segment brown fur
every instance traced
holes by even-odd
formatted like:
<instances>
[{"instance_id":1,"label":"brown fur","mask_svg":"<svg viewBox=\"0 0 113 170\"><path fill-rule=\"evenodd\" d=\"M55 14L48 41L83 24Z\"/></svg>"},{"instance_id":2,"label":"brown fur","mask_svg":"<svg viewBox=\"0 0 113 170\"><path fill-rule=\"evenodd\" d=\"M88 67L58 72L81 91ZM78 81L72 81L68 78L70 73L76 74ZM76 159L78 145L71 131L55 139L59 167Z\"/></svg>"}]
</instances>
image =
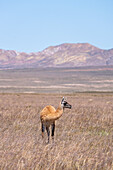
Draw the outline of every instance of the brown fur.
<instances>
[{"instance_id":1,"label":"brown fur","mask_svg":"<svg viewBox=\"0 0 113 170\"><path fill-rule=\"evenodd\" d=\"M42 123L47 123L47 121L50 126L52 124L50 123L58 119L62 116L63 110L63 108L61 108L60 104L57 110L52 106L50 105L48 106L47 106L42 110L40 114L40 118Z\"/></svg>"}]
</instances>

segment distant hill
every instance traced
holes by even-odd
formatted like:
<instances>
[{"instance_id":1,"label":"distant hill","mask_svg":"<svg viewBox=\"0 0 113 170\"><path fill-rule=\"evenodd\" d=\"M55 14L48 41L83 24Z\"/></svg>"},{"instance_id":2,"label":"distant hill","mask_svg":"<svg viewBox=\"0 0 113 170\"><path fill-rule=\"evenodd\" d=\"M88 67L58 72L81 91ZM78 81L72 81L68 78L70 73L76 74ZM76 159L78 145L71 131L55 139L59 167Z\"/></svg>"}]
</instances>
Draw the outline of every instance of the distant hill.
<instances>
[{"instance_id":1,"label":"distant hill","mask_svg":"<svg viewBox=\"0 0 113 170\"><path fill-rule=\"evenodd\" d=\"M113 49L106 50L100 49L90 44L86 43L80 43L74 44L67 43L63 44L55 46L51 46L47 48L40 52L35 53L31 53L17 52L13 50L6 50L0 49L0 68L29 68L48 67L71 67L90 66L108 66L113 65Z\"/></svg>"}]
</instances>

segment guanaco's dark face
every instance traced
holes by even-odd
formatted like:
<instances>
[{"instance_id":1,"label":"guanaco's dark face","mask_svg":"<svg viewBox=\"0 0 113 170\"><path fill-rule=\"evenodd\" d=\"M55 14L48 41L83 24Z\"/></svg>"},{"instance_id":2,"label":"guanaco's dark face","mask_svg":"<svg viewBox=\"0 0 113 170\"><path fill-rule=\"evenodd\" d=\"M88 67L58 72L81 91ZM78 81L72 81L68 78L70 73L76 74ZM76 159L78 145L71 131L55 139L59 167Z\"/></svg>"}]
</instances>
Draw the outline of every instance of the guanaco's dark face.
<instances>
[{"instance_id":1,"label":"guanaco's dark face","mask_svg":"<svg viewBox=\"0 0 113 170\"><path fill-rule=\"evenodd\" d=\"M72 107L73 106L69 104L64 98L64 96L61 102L61 104L63 108L67 108L71 109Z\"/></svg>"}]
</instances>

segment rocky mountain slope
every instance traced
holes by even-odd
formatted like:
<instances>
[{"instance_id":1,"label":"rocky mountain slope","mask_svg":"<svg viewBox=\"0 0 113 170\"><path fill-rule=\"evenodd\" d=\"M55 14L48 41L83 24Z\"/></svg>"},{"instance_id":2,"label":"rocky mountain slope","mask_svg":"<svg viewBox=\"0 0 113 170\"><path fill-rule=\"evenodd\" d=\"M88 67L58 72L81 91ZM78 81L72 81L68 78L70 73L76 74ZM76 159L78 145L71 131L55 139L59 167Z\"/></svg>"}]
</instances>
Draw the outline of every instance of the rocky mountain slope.
<instances>
[{"instance_id":1,"label":"rocky mountain slope","mask_svg":"<svg viewBox=\"0 0 113 170\"><path fill-rule=\"evenodd\" d=\"M69 67L88 66L100 66L113 65L113 49L107 50L100 49L87 43L83 43L71 44L66 43L56 46L51 46L40 52L34 53L26 53L22 52L22 53L11 50L6 50L0 49L0 68L27 68L29 67L33 68L42 67Z\"/></svg>"}]
</instances>

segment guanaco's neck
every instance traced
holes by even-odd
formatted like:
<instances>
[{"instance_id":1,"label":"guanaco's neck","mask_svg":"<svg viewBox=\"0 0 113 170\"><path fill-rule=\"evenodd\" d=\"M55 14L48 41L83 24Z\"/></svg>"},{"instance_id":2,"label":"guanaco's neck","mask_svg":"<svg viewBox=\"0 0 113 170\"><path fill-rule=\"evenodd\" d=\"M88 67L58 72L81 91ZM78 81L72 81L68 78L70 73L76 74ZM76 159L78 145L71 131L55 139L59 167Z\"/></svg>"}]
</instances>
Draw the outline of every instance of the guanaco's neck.
<instances>
[{"instance_id":1,"label":"guanaco's neck","mask_svg":"<svg viewBox=\"0 0 113 170\"><path fill-rule=\"evenodd\" d=\"M60 103L55 113L55 114L58 120L62 115L63 113L63 107L61 105L61 103Z\"/></svg>"}]
</instances>

